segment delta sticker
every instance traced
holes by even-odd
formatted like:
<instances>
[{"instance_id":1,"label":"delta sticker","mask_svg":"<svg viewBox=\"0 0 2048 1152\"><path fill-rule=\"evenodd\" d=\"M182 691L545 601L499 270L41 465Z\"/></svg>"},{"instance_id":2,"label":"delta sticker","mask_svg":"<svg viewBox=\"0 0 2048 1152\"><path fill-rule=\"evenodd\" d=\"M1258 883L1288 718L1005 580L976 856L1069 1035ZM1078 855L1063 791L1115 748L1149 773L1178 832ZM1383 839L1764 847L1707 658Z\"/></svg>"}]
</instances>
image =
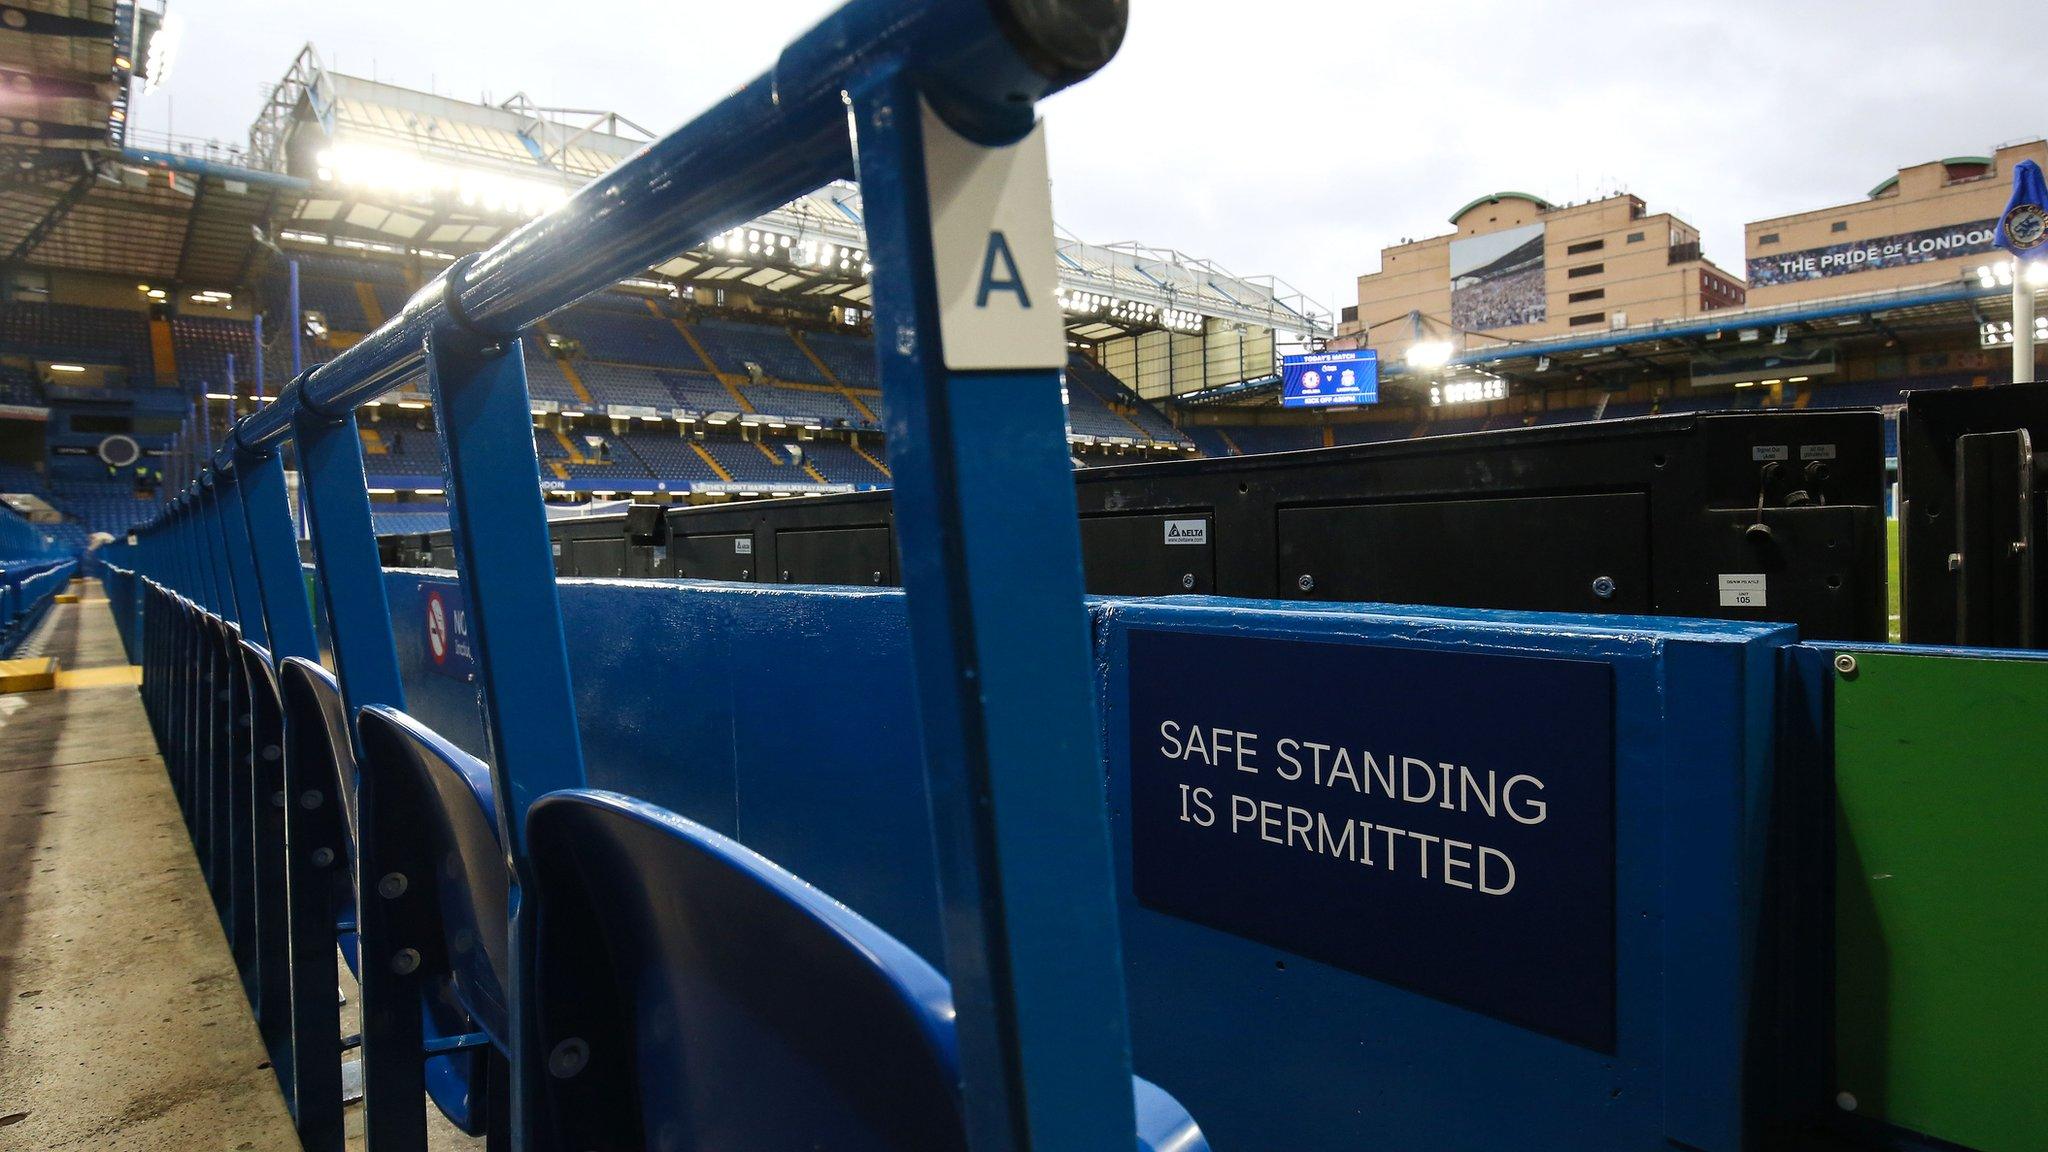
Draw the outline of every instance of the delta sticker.
<instances>
[{"instance_id":1,"label":"delta sticker","mask_svg":"<svg viewBox=\"0 0 2048 1152\"><path fill-rule=\"evenodd\" d=\"M1204 519L1185 519L1183 520L1166 520L1164 531L1164 544L1169 545L1206 545L1208 541L1208 522Z\"/></svg>"}]
</instances>

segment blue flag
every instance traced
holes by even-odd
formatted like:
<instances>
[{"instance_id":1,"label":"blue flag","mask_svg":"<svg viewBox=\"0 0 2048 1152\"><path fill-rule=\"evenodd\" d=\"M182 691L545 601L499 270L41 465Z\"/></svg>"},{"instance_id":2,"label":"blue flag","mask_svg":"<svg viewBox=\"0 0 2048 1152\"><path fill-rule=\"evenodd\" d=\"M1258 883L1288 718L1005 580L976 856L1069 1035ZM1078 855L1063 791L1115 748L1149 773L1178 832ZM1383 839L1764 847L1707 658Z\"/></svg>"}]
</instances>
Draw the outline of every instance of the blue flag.
<instances>
[{"instance_id":1,"label":"blue flag","mask_svg":"<svg viewBox=\"0 0 2048 1152\"><path fill-rule=\"evenodd\" d=\"M2048 254L2048 182L2044 182L2042 169L2034 160L2023 160L2015 167L2013 196L1995 232L1994 244L2022 258Z\"/></svg>"}]
</instances>

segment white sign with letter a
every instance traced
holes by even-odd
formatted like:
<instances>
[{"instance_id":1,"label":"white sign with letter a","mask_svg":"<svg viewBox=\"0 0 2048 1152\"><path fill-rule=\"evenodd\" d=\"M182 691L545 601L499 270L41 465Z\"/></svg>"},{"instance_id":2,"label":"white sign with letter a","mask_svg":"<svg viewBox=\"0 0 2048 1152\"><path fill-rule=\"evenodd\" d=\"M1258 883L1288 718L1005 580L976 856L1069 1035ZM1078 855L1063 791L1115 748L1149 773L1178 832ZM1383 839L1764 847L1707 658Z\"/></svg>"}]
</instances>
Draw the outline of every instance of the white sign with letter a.
<instances>
[{"instance_id":1,"label":"white sign with letter a","mask_svg":"<svg viewBox=\"0 0 2048 1152\"><path fill-rule=\"evenodd\" d=\"M1064 324L1056 298L1057 276L1044 123L1010 146L987 148L959 135L925 104L922 113L943 350L948 370L1060 370L1066 359Z\"/></svg>"}]
</instances>

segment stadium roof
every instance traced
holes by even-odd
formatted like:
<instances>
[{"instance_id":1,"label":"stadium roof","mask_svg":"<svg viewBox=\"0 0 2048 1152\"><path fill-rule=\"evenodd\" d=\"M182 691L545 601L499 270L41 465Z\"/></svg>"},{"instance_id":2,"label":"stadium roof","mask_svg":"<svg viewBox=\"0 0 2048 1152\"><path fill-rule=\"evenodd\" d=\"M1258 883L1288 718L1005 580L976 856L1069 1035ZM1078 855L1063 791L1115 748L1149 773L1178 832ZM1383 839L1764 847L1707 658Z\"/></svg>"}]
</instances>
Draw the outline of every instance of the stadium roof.
<instances>
[{"instance_id":1,"label":"stadium roof","mask_svg":"<svg viewBox=\"0 0 2048 1152\"><path fill-rule=\"evenodd\" d=\"M522 95L496 105L465 101L333 72L310 45L298 54L251 129L249 154L252 165L308 182L307 194L285 207L278 222L298 241L419 248L450 255L482 247L641 148L654 134L616 112L540 107ZM1326 337L1332 333L1330 313L1303 294L1271 278L1246 278L1177 252L1134 244L1094 245L1063 233L1058 243L1063 295L1073 337L1091 342L1144 330L1194 331L1205 317ZM791 299L865 306L870 300L862 202L857 187L843 183L829 186L653 267L652 273L692 286L740 285Z\"/></svg>"},{"instance_id":2,"label":"stadium roof","mask_svg":"<svg viewBox=\"0 0 2048 1152\"><path fill-rule=\"evenodd\" d=\"M1479 197L1467 203L1451 215L1448 222L1455 226L1461 218L1474 209L1485 204L1497 203L1505 199L1517 199L1525 201L1544 211L1550 211L1554 206L1548 201L1533 194L1517 191L1501 191L1492 194Z\"/></svg>"}]
</instances>

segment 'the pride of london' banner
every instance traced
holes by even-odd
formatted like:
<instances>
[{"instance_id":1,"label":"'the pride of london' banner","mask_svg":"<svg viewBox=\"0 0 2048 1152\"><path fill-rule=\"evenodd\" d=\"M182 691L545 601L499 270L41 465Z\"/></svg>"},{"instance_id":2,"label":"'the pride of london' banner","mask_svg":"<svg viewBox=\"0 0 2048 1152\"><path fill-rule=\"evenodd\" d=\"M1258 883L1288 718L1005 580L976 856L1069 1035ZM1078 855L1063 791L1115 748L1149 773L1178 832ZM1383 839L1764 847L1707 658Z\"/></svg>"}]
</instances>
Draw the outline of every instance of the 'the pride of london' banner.
<instances>
[{"instance_id":1,"label":"'the pride of london' banner","mask_svg":"<svg viewBox=\"0 0 2048 1152\"><path fill-rule=\"evenodd\" d=\"M1747 263L1750 287L1821 279L1879 268L1907 266L1992 251L1997 219L1986 220L1798 251L1751 258Z\"/></svg>"}]
</instances>

